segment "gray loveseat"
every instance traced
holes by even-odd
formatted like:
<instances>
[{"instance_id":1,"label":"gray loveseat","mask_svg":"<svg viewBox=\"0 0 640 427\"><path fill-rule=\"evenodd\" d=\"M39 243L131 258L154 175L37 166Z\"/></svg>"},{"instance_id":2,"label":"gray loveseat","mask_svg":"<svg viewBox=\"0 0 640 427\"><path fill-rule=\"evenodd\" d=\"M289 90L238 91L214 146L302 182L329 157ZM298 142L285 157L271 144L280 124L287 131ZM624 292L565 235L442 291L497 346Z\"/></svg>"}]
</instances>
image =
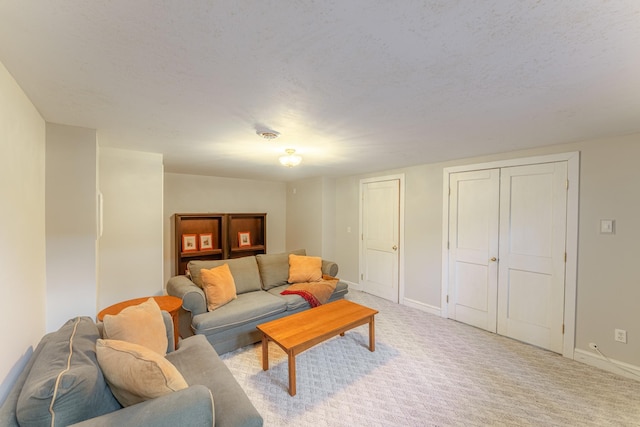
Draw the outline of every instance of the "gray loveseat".
<instances>
[{"instance_id":1,"label":"gray loveseat","mask_svg":"<svg viewBox=\"0 0 640 427\"><path fill-rule=\"evenodd\" d=\"M60 330L44 336L0 409L0 427L33 426L172 426L258 427L263 425L263 420L231 373L204 337L196 336L181 340L178 350L174 350L172 321L168 313L163 312L169 345L166 357L180 372L188 384L188 388L124 408L116 401L105 380L96 359L96 341L101 335L101 328L88 317L80 317L69 320Z\"/></svg>"},{"instance_id":2,"label":"gray loveseat","mask_svg":"<svg viewBox=\"0 0 640 427\"><path fill-rule=\"evenodd\" d=\"M167 293L183 299L180 322L180 336L185 337L195 334L204 335L219 355L259 341L261 337L256 325L309 309L309 303L299 295L281 295L281 292L291 285L287 282L289 275L289 254L305 255L305 250L297 250L293 252L277 254L266 254L225 260L192 261L188 262L189 278L185 275L175 276L169 280L166 287ZM226 263L228 264L236 286L237 298L223 306L209 312L204 292L201 288L201 279L200 270L217 267ZM328 302L344 298L348 291L348 285L340 280ZM336 278L339 266L334 262L322 260L322 273Z\"/></svg>"}]
</instances>

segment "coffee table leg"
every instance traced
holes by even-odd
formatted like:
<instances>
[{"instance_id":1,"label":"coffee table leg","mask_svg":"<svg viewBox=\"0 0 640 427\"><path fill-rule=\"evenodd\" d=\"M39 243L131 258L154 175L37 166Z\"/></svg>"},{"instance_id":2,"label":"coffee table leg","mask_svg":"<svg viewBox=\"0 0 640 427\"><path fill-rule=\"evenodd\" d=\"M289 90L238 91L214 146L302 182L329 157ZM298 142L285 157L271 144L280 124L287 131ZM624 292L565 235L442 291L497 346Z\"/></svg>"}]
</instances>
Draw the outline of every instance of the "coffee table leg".
<instances>
[{"instance_id":1,"label":"coffee table leg","mask_svg":"<svg viewBox=\"0 0 640 427\"><path fill-rule=\"evenodd\" d=\"M288 354L288 358L289 380L289 393L292 397L296 395L296 373L295 360L295 356L291 350Z\"/></svg>"},{"instance_id":2,"label":"coffee table leg","mask_svg":"<svg viewBox=\"0 0 640 427\"><path fill-rule=\"evenodd\" d=\"M371 352L375 352L375 327L374 316L371 316L369 323L369 348Z\"/></svg>"},{"instance_id":3,"label":"coffee table leg","mask_svg":"<svg viewBox=\"0 0 640 427\"><path fill-rule=\"evenodd\" d=\"M265 371L269 369L268 350L268 339L266 335L267 334L263 334L262 339L262 354L263 370L266 370Z\"/></svg>"}]
</instances>

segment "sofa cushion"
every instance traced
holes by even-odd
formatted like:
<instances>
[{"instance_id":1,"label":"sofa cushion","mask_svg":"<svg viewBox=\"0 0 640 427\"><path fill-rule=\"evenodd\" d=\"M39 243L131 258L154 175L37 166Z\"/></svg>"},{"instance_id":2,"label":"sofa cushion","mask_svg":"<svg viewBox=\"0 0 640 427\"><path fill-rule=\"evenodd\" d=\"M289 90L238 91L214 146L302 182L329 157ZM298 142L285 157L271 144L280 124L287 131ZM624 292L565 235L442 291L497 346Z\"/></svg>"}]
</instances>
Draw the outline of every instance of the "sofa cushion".
<instances>
[{"instance_id":1,"label":"sofa cushion","mask_svg":"<svg viewBox=\"0 0 640 427\"><path fill-rule=\"evenodd\" d=\"M287 305L287 311L295 311L304 308L310 308L309 303L299 295L293 294L281 295L281 292L292 286L288 284L277 287L273 288L268 291L270 294L275 295L285 300ZM330 297L328 302L335 301L344 297L348 292L348 284L341 281L337 281L336 288Z\"/></svg>"},{"instance_id":2,"label":"sofa cushion","mask_svg":"<svg viewBox=\"0 0 640 427\"><path fill-rule=\"evenodd\" d=\"M144 346L163 356L167 353L168 342L165 325L160 308L157 303L153 298L149 298L148 300L138 305L127 307L116 315L106 315L103 320L104 326L104 331L103 336L108 339L120 340Z\"/></svg>"},{"instance_id":3,"label":"sofa cushion","mask_svg":"<svg viewBox=\"0 0 640 427\"><path fill-rule=\"evenodd\" d=\"M303 298L299 295L294 294L282 295L281 296L281 292L292 286L289 284L284 285L272 288L268 292L271 294L283 298L286 302L287 307L287 311L294 311L303 308L310 308L309 303Z\"/></svg>"},{"instance_id":4,"label":"sofa cushion","mask_svg":"<svg viewBox=\"0 0 640 427\"><path fill-rule=\"evenodd\" d=\"M336 288L329 299L329 302L335 301L344 297L348 292L348 284L344 282L340 281L338 281L337 285L336 283Z\"/></svg>"},{"instance_id":5,"label":"sofa cushion","mask_svg":"<svg viewBox=\"0 0 640 427\"><path fill-rule=\"evenodd\" d=\"M321 257L304 256L300 256L293 254L289 254L289 274L288 283L296 283L315 282L322 279L322 261Z\"/></svg>"},{"instance_id":6,"label":"sofa cushion","mask_svg":"<svg viewBox=\"0 0 640 427\"><path fill-rule=\"evenodd\" d=\"M126 407L188 387L188 385L178 370L166 359L154 351L140 345L124 341L110 339L106 340L98 339L96 345L97 359L111 390L119 402Z\"/></svg>"},{"instance_id":7,"label":"sofa cushion","mask_svg":"<svg viewBox=\"0 0 640 427\"><path fill-rule=\"evenodd\" d=\"M215 426L233 426L256 427L264 425L262 418L249 399L247 395L224 362L218 355L204 335L197 335L182 340L178 349L166 356L184 376L191 388L198 385L205 386L211 390L216 407ZM188 425L186 422L180 425Z\"/></svg>"},{"instance_id":8,"label":"sofa cushion","mask_svg":"<svg viewBox=\"0 0 640 427\"><path fill-rule=\"evenodd\" d=\"M225 330L261 319L269 317L286 310L286 303L284 299L260 290L237 295L237 299L213 311L194 316L192 322L193 327L198 334L208 334L218 333Z\"/></svg>"},{"instance_id":9,"label":"sofa cushion","mask_svg":"<svg viewBox=\"0 0 640 427\"><path fill-rule=\"evenodd\" d=\"M237 298L235 283L227 263L221 266L210 269L201 269L201 275L207 303L208 310L212 311L220 307Z\"/></svg>"},{"instance_id":10,"label":"sofa cushion","mask_svg":"<svg viewBox=\"0 0 640 427\"><path fill-rule=\"evenodd\" d=\"M190 273L191 280L202 289L203 285L201 275L202 268L209 269L228 263L232 275L236 286L236 293L239 295L248 292L256 291L261 289L261 281L255 255L254 256L223 260L195 260L189 261L187 267Z\"/></svg>"},{"instance_id":11,"label":"sofa cushion","mask_svg":"<svg viewBox=\"0 0 640 427\"><path fill-rule=\"evenodd\" d=\"M287 284L289 276L289 254L302 255L306 255L306 251L302 249L291 251L292 252L273 254L260 254L255 256L259 267L260 276L262 281L262 287L265 291L282 285Z\"/></svg>"},{"instance_id":12,"label":"sofa cushion","mask_svg":"<svg viewBox=\"0 0 640 427\"><path fill-rule=\"evenodd\" d=\"M77 317L66 322L59 330L44 337L40 344L42 348L32 366L26 381L22 388L16 407L16 416L20 426L65 426L108 413L121 408L109 389L96 359L95 344L99 336L95 323L89 317Z\"/></svg>"}]
</instances>

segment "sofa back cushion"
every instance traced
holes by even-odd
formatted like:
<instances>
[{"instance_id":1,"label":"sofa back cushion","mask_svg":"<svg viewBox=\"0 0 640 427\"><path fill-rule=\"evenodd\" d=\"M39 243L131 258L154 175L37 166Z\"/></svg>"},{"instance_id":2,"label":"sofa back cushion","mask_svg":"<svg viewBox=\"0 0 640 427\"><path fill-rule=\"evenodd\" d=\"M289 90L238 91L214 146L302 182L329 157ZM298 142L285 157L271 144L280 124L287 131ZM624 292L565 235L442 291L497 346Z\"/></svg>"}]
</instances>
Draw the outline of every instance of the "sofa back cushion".
<instances>
[{"instance_id":1,"label":"sofa back cushion","mask_svg":"<svg viewBox=\"0 0 640 427\"><path fill-rule=\"evenodd\" d=\"M88 317L78 317L68 321L57 331L45 336L39 345L43 346L32 366L26 381L20 393L16 408L16 416L20 426L65 426L108 413L121 408L111 392L98 365L96 355L96 342L99 337L98 329L93 321Z\"/></svg>"},{"instance_id":2,"label":"sofa back cushion","mask_svg":"<svg viewBox=\"0 0 640 427\"><path fill-rule=\"evenodd\" d=\"M249 257L221 260L190 260L187 266L192 280L198 287L203 288L201 269L210 269L228 264L235 283L236 291L237 295L253 291L261 290L261 281L255 255Z\"/></svg>"},{"instance_id":3,"label":"sofa back cushion","mask_svg":"<svg viewBox=\"0 0 640 427\"><path fill-rule=\"evenodd\" d=\"M262 282L262 288L265 290L269 290L276 287L288 284L289 272L289 254L300 255L306 255L305 249L299 249L287 253L271 254L260 254L256 256Z\"/></svg>"}]
</instances>

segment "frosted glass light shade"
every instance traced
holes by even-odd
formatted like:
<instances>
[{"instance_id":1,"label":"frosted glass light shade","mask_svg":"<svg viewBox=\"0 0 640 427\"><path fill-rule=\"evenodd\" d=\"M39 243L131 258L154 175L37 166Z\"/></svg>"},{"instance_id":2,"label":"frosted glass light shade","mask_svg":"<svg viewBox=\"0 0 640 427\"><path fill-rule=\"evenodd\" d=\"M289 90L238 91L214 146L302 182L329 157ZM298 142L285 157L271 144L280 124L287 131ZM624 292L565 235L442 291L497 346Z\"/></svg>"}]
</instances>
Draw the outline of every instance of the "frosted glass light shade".
<instances>
[{"instance_id":1,"label":"frosted glass light shade","mask_svg":"<svg viewBox=\"0 0 640 427\"><path fill-rule=\"evenodd\" d=\"M295 154L295 150L293 149L288 149L284 151L288 154L283 156L282 155L279 159L279 160L282 165L290 168L296 166L300 164L302 160L301 156Z\"/></svg>"}]
</instances>

